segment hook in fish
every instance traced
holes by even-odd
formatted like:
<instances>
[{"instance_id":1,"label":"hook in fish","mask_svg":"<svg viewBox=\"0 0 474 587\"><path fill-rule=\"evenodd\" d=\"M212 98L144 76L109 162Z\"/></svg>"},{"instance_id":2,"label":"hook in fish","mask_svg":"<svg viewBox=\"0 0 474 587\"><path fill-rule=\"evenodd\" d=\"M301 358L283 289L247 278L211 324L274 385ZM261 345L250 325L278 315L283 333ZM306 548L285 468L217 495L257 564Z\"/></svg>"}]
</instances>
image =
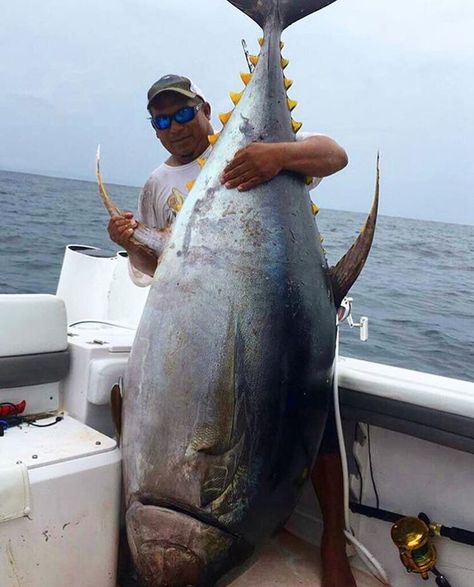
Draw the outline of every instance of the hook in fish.
<instances>
[{"instance_id":1,"label":"hook in fish","mask_svg":"<svg viewBox=\"0 0 474 587\"><path fill-rule=\"evenodd\" d=\"M250 73L253 73L255 66L251 63L248 48L245 39L242 39L241 42L244 53Z\"/></svg>"}]
</instances>

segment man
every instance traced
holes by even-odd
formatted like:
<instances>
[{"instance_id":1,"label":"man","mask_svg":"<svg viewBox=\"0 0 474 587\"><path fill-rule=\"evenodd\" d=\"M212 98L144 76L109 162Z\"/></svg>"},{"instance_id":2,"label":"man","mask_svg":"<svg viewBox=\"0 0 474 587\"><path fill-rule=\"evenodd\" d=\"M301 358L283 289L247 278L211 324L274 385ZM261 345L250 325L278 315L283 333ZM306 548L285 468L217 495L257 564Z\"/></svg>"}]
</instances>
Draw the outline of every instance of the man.
<instances>
[{"instance_id":1,"label":"man","mask_svg":"<svg viewBox=\"0 0 474 587\"><path fill-rule=\"evenodd\" d=\"M187 78L168 74L153 84L148 93L148 109L157 138L170 154L167 160L154 171L146 183L139 197L138 218L147 225L159 229L164 229L174 221L174 212L170 204L173 187L184 194L188 191L187 183L196 179L200 169L201 160L206 158L212 150L207 136L214 134L210 121L211 108L201 91ZM310 188L315 187L324 178L344 168L347 163L347 153L334 141L327 136L311 135L295 142L281 143L253 143L238 151L224 170L221 180L226 187L246 191L270 180L282 171L290 171L314 178ZM323 447L312 475L313 484L317 493L323 515L324 527L321 549L323 569L322 587L356 587L345 552L343 496L341 467L334 427L331 421L323 441ZM138 285L149 285L157 266L157 258L153 253L131 240L136 223L132 213L126 213L110 220L108 227L110 238L129 253L131 278Z\"/></svg>"}]
</instances>

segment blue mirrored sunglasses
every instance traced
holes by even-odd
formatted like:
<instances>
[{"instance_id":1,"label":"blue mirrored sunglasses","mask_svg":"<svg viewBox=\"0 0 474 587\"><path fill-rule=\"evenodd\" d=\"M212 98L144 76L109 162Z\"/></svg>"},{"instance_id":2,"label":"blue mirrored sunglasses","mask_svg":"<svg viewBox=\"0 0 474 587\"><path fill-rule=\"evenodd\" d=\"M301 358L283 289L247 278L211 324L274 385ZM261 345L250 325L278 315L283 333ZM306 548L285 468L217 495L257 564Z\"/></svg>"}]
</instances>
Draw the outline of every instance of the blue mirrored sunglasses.
<instances>
[{"instance_id":1,"label":"blue mirrored sunglasses","mask_svg":"<svg viewBox=\"0 0 474 587\"><path fill-rule=\"evenodd\" d=\"M159 115L150 119L152 125L155 130L166 130L170 128L173 120L180 124L184 124L193 120L199 110L203 107L204 103L201 103L195 106L187 106L180 109L171 115Z\"/></svg>"}]
</instances>

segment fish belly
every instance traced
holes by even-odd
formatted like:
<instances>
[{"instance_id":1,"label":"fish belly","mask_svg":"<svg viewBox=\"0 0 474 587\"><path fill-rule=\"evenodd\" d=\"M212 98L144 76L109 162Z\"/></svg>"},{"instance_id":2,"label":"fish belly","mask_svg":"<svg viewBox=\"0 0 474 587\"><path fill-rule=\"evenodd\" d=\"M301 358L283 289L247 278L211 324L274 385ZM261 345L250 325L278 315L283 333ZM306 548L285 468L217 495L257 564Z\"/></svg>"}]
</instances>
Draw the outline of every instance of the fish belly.
<instances>
[{"instance_id":1,"label":"fish belly","mask_svg":"<svg viewBox=\"0 0 474 587\"><path fill-rule=\"evenodd\" d=\"M249 196L214 194L214 201L202 198L183 233L173 240L158 270L141 320L129 364L125 386L123 448L127 501L176 508L241 537L249 544L259 545L289 516L314 460L324 426L332 381L335 333L335 314L325 262L313 220L305 223L307 198L298 195L299 183L287 177Z\"/></svg>"}]
</instances>

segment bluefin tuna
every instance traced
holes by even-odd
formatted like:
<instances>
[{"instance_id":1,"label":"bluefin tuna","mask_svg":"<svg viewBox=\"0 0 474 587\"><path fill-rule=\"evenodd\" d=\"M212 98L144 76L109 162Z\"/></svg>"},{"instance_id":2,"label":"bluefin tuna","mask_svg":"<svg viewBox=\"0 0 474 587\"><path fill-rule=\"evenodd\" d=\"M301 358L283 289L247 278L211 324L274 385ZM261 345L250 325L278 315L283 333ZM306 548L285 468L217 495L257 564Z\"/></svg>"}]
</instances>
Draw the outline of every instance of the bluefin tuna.
<instances>
[{"instance_id":1,"label":"bluefin tuna","mask_svg":"<svg viewBox=\"0 0 474 587\"><path fill-rule=\"evenodd\" d=\"M247 84L242 96L233 96L236 105L197 180L170 230L158 233L140 224L133 236L161 256L130 356L124 387L121 442L123 457L127 534L134 562L143 583L150 587L207 586L225 583L249 561L261 545L289 518L312 467L324 429L333 381L336 337L336 309L363 266L372 241L378 202L378 176L375 201L365 226L352 248L332 270L327 266L304 177L283 172L269 182L244 193L220 185L222 172L237 150L255 141L293 141L299 125L292 120L280 38L284 28L335 0L229 0L261 26L264 34L254 73L243 78ZM118 212L105 193L98 173L101 190L111 215Z\"/></svg>"}]
</instances>

